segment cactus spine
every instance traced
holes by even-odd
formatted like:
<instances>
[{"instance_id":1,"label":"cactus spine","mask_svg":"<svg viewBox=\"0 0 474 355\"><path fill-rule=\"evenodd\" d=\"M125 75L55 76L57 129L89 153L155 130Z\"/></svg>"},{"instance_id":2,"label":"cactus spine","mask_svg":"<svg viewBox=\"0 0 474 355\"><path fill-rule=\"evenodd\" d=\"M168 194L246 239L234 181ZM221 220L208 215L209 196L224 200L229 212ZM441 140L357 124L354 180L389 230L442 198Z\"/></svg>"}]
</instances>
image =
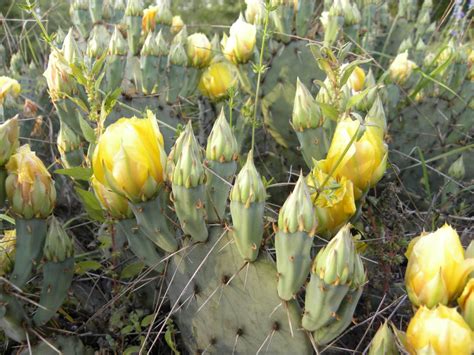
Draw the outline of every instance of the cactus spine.
<instances>
[{"instance_id":1,"label":"cactus spine","mask_svg":"<svg viewBox=\"0 0 474 355\"><path fill-rule=\"evenodd\" d=\"M310 267L311 262L310 253L312 245L312 238L316 229L317 223L313 206L303 175L301 174L293 192L288 198L280 210L278 222L278 230L275 237L275 246L277 258L278 282L278 295L284 300L288 301L297 293L306 280Z\"/></svg>"},{"instance_id":2,"label":"cactus spine","mask_svg":"<svg viewBox=\"0 0 474 355\"><path fill-rule=\"evenodd\" d=\"M230 208L233 224L232 229L235 242L240 253L243 259L249 261L253 261L257 258L263 236L264 228L264 212L266 193L261 177L254 164L253 157L253 151L249 151L247 161L237 176L236 180L230 194Z\"/></svg>"}]
</instances>

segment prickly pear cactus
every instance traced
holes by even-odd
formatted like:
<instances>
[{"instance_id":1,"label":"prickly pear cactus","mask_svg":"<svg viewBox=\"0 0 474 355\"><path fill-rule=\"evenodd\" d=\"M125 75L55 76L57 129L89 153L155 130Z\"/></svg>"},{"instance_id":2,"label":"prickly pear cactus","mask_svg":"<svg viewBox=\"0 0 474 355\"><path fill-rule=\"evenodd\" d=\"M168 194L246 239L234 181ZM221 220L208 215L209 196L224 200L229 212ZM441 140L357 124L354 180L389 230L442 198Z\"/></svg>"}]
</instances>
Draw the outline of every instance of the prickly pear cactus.
<instances>
[{"instance_id":1,"label":"prickly pear cactus","mask_svg":"<svg viewBox=\"0 0 474 355\"><path fill-rule=\"evenodd\" d=\"M167 279L170 286L169 294L172 307L172 315L177 321L187 347L193 353L200 352L245 354L262 352L280 353L286 348L299 354L310 354L312 350L309 339L301 327L300 309L295 301L284 302L277 295L277 274L274 262L263 254L253 263L246 263L240 255L228 231L220 227L210 227L209 240L204 244L193 244L188 240L183 246L183 250L171 260L167 274Z\"/></svg>"}]
</instances>

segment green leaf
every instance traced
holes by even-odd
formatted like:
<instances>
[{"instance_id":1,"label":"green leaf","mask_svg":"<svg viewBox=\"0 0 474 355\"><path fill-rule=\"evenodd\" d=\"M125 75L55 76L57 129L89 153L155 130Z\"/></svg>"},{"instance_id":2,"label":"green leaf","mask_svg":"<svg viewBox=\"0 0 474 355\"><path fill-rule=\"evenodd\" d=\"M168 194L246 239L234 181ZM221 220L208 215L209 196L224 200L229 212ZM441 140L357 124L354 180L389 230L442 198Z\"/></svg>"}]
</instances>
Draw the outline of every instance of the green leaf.
<instances>
[{"instance_id":1,"label":"green leaf","mask_svg":"<svg viewBox=\"0 0 474 355\"><path fill-rule=\"evenodd\" d=\"M152 323L154 316L154 314L151 314L144 317L141 322L141 326L144 327L142 328L150 326L151 322Z\"/></svg>"},{"instance_id":2,"label":"green leaf","mask_svg":"<svg viewBox=\"0 0 474 355\"><path fill-rule=\"evenodd\" d=\"M337 109L331 105L324 103L320 102L316 103L319 105L322 111L324 116L329 118L332 120L337 121L339 115Z\"/></svg>"},{"instance_id":3,"label":"green leaf","mask_svg":"<svg viewBox=\"0 0 474 355\"><path fill-rule=\"evenodd\" d=\"M58 169L54 171L55 174L59 174L69 176L77 180L85 181L89 181L93 173L91 168L75 167L71 168L63 169Z\"/></svg>"},{"instance_id":4,"label":"green leaf","mask_svg":"<svg viewBox=\"0 0 474 355\"><path fill-rule=\"evenodd\" d=\"M139 354L140 350L140 347L138 346L130 346L124 350L123 355L132 355Z\"/></svg>"},{"instance_id":5,"label":"green leaf","mask_svg":"<svg viewBox=\"0 0 474 355\"><path fill-rule=\"evenodd\" d=\"M98 262L93 260L88 260L80 262L79 262L75 264L75 273L81 275L83 275L89 271L94 271L99 269L103 266Z\"/></svg>"},{"instance_id":6,"label":"green leaf","mask_svg":"<svg viewBox=\"0 0 474 355\"><path fill-rule=\"evenodd\" d=\"M105 220L103 212L99 202L93 193L89 191L84 190L76 186L75 190L83 205L90 218L101 222Z\"/></svg>"},{"instance_id":7,"label":"green leaf","mask_svg":"<svg viewBox=\"0 0 474 355\"><path fill-rule=\"evenodd\" d=\"M0 214L0 220L3 220L13 225L15 225L15 220L11 217L5 214Z\"/></svg>"},{"instance_id":8,"label":"green leaf","mask_svg":"<svg viewBox=\"0 0 474 355\"><path fill-rule=\"evenodd\" d=\"M339 83L341 87L347 82L350 76L356 67L359 65L370 62L372 60L368 59L366 60L356 60L352 62L345 67L344 68L341 79L340 78L340 83Z\"/></svg>"},{"instance_id":9,"label":"green leaf","mask_svg":"<svg viewBox=\"0 0 474 355\"><path fill-rule=\"evenodd\" d=\"M96 136L94 130L88 123L85 119L82 118L82 116L78 115L78 118L81 129L85 139L90 143L95 143L96 139Z\"/></svg>"},{"instance_id":10,"label":"green leaf","mask_svg":"<svg viewBox=\"0 0 474 355\"><path fill-rule=\"evenodd\" d=\"M175 355L180 355L180 353L177 349L177 347L174 339L174 335L176 331L172 320L170 318L167 323L167 328L165 334L165 340L170 349L172 350Z\"/></svg>"},{"instance_id":11,"label":"green leaf","mask_svg":"<svg viewBox=\"0 0 474 355\"><path fill-rule=\"evenodd\" d=\"M126 335L130 333L134 330L132 325L128 325L123 328L122 328L120 332L122 335ZM134 352L130 352L131 355ZM130 349L129 347L128 349ZM139 350L138 348L137 350Z\"/></svg>"},{"instance_id":12,"label":"green leaf","mask_svg":"<svg viewBox=\"0 0 474 355\"><path fill-rule=\"evenodd\" d=\"M129 264L123 269L120 275L120 279L125 279L132 278L138 275L142 271L144 267L144 263L140 261L141 262L137 262Z\"/></svg>"},{"instance_id":13,"label":"green leaf","mask_svg":"<svg viewBox=\"0 0 474 355\"><path fill-rule=\"evenodd\" d=\"M346 105L346 110L350 109L351 107L355 106L359 103L366 97L368 93L372 88L368 88L350 97Z\"/></svg>"}]
</instances>

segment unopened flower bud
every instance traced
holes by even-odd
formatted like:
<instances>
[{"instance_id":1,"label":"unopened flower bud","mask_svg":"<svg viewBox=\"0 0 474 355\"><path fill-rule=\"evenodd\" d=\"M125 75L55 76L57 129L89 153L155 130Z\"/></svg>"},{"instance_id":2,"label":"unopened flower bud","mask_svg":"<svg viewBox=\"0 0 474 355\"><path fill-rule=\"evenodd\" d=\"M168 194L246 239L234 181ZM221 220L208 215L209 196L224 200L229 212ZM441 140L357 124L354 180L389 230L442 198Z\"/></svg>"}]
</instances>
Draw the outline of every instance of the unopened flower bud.
<instances>
[{"instance_id":1,"label":"unopened flower bud","mask_svg":"<svg viewBox=\"0 0 474 355\"><path fill-rule=\"evenodd\" d=\"M172 16L172 21L170 30L172 34L176 34L180 32L184 26L184 23L181 17L182 16L174 16L173 18Z\"/></svg>"},{"instance_id":2,"label":"unopened flower bud","mask_svg":"<svg viewBox=\"0 0 474 355\"><path fill-rule=\"evenodd\" d=\"M223 108L220 114L213 126L212 130L208 138L206 152L206 159L216 161L223 163L232 161L237 159L238 153L238 147L236 139L229 124L226 119Z\"/></svg>"},{"instance_id":3,"label":"unopened flower bud","mask_svg":"<svg viewBox=\"0 0 474 355\"><path fill-rule=\"evenodd\" d=\"M19 128L18 121L17 117L14 117L1 124L0 125L0 167L3 167L9 160L11 155L15 152L19 145Z\"/></svg>"},{"instance_id":4,"label":"unopened flower bud","mask_svg":"<svg viewBox=\"0 0 474 355\"><path fill-rule=\"evenodd\" d=\"M301 81L297 77L297 82L292 118L292 122L294 129L298 131L302 131L306 129L319 127L324 123L321 111L315 100L309 91Z\"/></svg>"},{"instance_id":5,"label":"unopened flower bud","mask_svg":"<svg viewBox=\"0 0 474 355\"><path fill-rule=\"evenodd\" d=\"M236 201L244 204L247 206L254 202L264 202L266 198L266 191L262 181L262 179L254 164L252 151L250 151L245 164L237 176L233 187L230 194L231 201Z\"/></svg>"},{"instance_id":6,"label":"unopened flower bud","mask_svg":"<svg viewBox=\"0 0 474 355\"><path fill-rule=\"evenodd\" d=\"M126 9L125 10L125 15L128 16L142 16L144 8L144 5L143 0L128 0Z\"/></svg>"},{"instance_id":7,"label":"unopened flower bud","mask_svg":"<svg viewBox=\"0 0 474 355\"><path fill-rule=\"evenodd\" d=\"M207 67L211 60L212 59L211 44L205 34L199 33L194 33L187 38L187 54L190 65L197 68L202 68Z\"/></svg>"},{"instance_id":8,"label":"unopened flower bud","mask_svg":"<svg viewBox=\"0 0 474 355\"><path fill-rule=\"evenodd\" d=\"M391 64L388 71L392 80L402 85L411 75L413 71L417 66L414 62L408 59L408 52L404 52L397 55L397 56Z\"/></svg>"},{"instance_id":9,"label":"unopened flower bud","mask_svg":"<svg viewBox=\"0 0 474 355\"><path fill-rule=\"evenodd\" d=\"M128 52L128 47L127 43L122 34L118 26L115 26L114 32L111 38L108 49L108 55L126 56Z\"/></svg>"},{"instance_id":10,"label":"unopened flower bud","mask_svg":"<svg viewBox=\"0 0 474 355\"><path fill-rule=\"evenodd\" d=\"M61 225L57 219L53 216L51 219L50 226L46 238L44 248L44 256L47 261L52 262L61 262L68 258L72 257L74 254L74 247L71 239Z\"/></svg>"}]
</instances>

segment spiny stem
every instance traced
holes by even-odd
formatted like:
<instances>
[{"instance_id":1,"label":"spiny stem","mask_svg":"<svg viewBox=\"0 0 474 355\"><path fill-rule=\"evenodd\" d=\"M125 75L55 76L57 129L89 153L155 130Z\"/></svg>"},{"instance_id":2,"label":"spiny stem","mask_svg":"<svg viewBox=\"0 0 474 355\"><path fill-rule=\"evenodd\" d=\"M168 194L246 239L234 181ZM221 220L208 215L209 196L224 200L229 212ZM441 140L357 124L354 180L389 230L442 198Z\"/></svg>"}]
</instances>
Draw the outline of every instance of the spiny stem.
<instances>
[{"instance_id":1,"label":"spiny stem","mask_svg":"<svg viewBox=\"0 0 474 355\"><path fill-rule=\"evenodd\" d=\"M258 101L259 97L260 89L261 76L264 70L263 65L263 56L265 48L265 43L267 38L267 34L269 21L269 17L271 9L270 6L271 6L269 2L267 2L266 6L263 35L259 57L259 61L257 71L257 79L255 95L254 110L252 126L252 140L251 149L254 150L255 140L255 132L257 123Z\"/></svg>"}]
</instances>

